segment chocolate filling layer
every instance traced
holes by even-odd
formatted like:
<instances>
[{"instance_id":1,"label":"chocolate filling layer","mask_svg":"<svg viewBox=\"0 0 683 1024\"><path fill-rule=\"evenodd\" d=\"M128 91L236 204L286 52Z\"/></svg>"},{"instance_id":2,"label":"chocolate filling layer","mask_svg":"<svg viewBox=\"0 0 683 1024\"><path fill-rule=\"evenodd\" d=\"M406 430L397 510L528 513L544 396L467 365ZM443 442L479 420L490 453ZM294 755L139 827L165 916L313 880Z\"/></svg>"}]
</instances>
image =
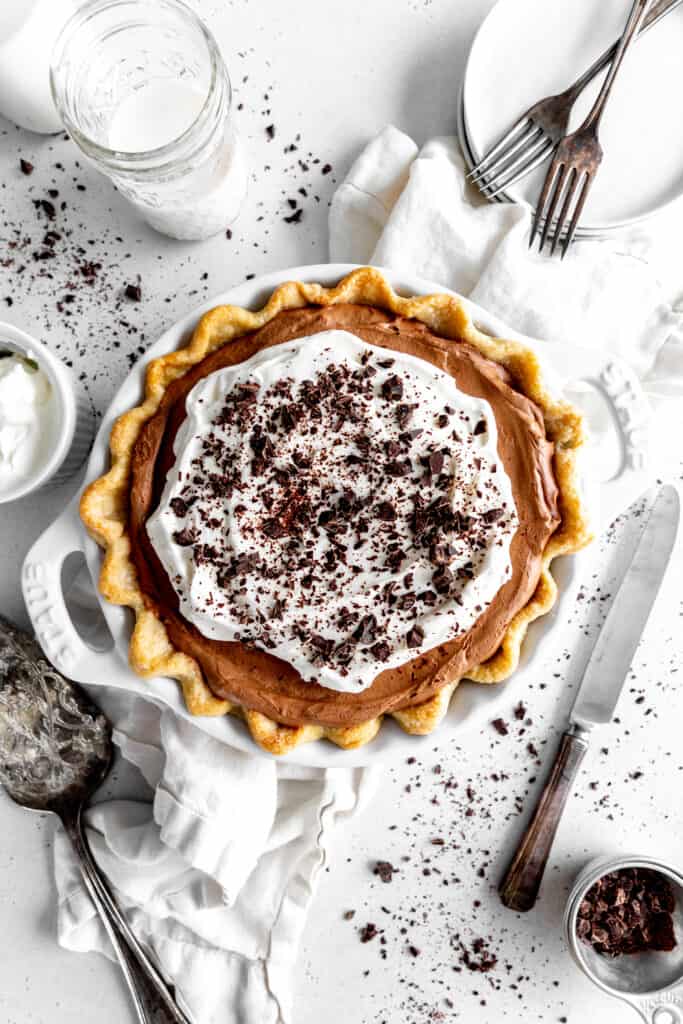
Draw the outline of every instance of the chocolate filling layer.
<instances>
[{"instance_id":1,"label":"chocolate filling layer","mask_svg":"<svg viewBox=\"0 0 683 1024\"><path fill-rule=\"evenodd\" d=\"M464 342L441 339L420 322L404 319L378 309L353 304L321 308L312 307L280 313L263 328L225 345L169 386L155 415L144 425L133 452L130 509L132 556L146 600L164 622L173 645L197 660L213 693L261 712L278 722L293 725L309 722L332 726L350 726L382 714L424 702L448 682L461 677L496 651L514 615L529 601L537 584L547 541L559 523L557 488L552 467L553 445L547 441L541 412L535 404L514 389L508 372ZM462 391L490 402L497 424L499 453L511 482L520 524L511 544L512 578L502 586L495 599L467 633L400 666L380 673L369 688L358 694L339 693L302 680L290 665L259 649L236 642L220 642L204 637L178 613L177 597L147 537L145 523L158 504L168 470L174 464L173 440L185 416L185 397L197 381L220 368L246 360L262 348L332 329L348 330L368 344L415 355L449 373Z\"/></svg>"}]
</instances>

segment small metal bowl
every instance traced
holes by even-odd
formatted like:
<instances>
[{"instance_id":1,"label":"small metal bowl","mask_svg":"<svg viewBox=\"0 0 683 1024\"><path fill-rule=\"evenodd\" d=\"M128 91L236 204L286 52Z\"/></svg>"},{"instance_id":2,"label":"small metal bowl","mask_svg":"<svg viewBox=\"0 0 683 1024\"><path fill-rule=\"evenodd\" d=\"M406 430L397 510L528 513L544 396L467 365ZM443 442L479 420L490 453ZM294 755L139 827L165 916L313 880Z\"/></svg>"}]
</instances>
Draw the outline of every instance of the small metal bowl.
<instances>
[{"instance_id":1,"label":"small metal bowl","mask_svg":"<svg viewBox=\"0 0 683 1024\"><path fill-rule=\"evenodd\" d=\"M577 878L568 900L564 918L564 930L569 949L576 963L588 978L608 994L631 1005L648 1024L683 1024L683 875L676 869L651 857L629 855L625 856L597 858L589 862ZM673 916L678 945L670 952L654 951L612 958L604 957L579 938L577 932L577 921L580 904L593 884L609 873L629 867L647 867L659 872L672 882L676 903Z\"/></svg>"}]
</instances>

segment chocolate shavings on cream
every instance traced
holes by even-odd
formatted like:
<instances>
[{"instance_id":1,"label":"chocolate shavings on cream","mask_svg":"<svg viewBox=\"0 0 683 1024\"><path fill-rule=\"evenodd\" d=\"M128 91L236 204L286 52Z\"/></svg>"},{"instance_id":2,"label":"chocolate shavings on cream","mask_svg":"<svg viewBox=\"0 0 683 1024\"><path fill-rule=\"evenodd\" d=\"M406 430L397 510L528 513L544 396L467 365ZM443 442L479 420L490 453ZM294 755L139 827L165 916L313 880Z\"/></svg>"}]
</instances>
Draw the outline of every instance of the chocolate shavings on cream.
<instances>
[{"instance_id":1,"label":"chocolate shavings on cream","mask_svg":"<svg viewBox=\"0 0 683 1024\"><path fill-rule=\"evenodd\" d=\"M199 382L186 398L187 417L175 439L175 459L159 507L146 525L150 539L178 595L181 613L209 638L255 644L292 664L303 678L340 691L355 692L367 688L382 669L404 663L470 629L511 574L509 546L518 524L509 481L497 452L496 424L487 402L460 393L453 378L424 361L403 353L389 359L385 350L368 346L347 331L333 330L266 349L244 363L215 372Z\"/></svg>"}]
</instances>

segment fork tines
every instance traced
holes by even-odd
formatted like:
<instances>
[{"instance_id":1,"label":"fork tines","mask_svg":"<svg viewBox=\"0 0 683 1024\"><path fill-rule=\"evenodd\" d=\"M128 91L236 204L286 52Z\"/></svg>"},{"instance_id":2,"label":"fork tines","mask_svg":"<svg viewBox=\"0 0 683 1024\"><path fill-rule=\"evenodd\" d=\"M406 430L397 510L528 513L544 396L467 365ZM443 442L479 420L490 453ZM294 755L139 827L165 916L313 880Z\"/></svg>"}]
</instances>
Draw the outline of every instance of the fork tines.
<instances>
[{"instance_id":1,"label":"fork tines","mask_svg":"<svg viewBox=\"0 0 683 1024\"><path fill-rule=\"evenodd\" d=\"M564 258L572 242L593 178L593 170L573 164L559 150L549 169L536 210L529 243L530 248L540 230L539 253L543 250L546 242L550 242L550 255L554 254L559 243L561 247L561 258ZM560 211L555 223L555 215L559 205ZM571 213L571 218L568 227L564 228Z\"/></svg>"},{"instance_id":2,"label":"fork tines","mask_svg":"<svg viewBox=\"0 0 683 1024\"><path fill-rule=\"evenodd\" d=\"M555 144L535 122L524 115L484 156L468 174L468 178L490 199L494 198L507 188L529 173L549 156Z\"/></svg>"}]
</instances>

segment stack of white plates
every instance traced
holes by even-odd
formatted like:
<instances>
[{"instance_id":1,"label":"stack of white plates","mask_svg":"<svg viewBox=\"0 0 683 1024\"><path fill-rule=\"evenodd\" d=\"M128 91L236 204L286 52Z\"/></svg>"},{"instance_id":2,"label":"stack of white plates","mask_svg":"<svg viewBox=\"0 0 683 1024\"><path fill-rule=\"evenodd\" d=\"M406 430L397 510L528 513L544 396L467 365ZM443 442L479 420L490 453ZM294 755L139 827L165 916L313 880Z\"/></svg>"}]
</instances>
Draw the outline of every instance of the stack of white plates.
<instances>
[{"instance_id":1,"label":"stack of white plates","mask_svg":"<svg viewBox=\"0 0 683 1024\"><path fill-rule=\"evenodd\" d=\"M472 167L532 104L545 96L563 91L620 35L632 4L630 0L498 0L478 31L469 56L459 104L459 136L467 163ZM639 40L628 54L613 89L599 133L605 156L586 203L580 235L603 236L660 212L683 194L683 5L665 17ZM547 161L500 196L502 201L526 202L535 207L548 166ZM575 105L570 129L579 125L597 94L604 72L585 91Z\"/></svg>"}]
</instances>

